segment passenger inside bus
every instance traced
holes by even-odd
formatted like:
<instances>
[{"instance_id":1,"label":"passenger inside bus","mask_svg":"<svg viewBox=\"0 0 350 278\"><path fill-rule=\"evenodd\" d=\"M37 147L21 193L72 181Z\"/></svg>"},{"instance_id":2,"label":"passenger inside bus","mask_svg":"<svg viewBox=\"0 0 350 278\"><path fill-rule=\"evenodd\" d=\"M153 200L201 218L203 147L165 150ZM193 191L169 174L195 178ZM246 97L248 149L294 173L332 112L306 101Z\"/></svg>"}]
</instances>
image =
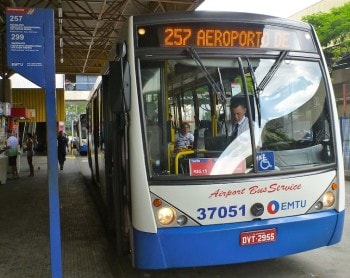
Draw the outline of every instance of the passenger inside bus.
<instances>
[{"instance_id":1,"label":"passenger inside bus","mask_svg":"<svg viewBox=\"0 0 350 278\"><path fill-rule=\"evenodd\" d=\"M180 129L178 133L176 133L175 138L175 149L176 151L180 151L184 149L189 149L193 148L194 137L192 133L189 132L190 128L190 126L188 123L184 122L180 125Z\"/></svg>"}]
</instances>

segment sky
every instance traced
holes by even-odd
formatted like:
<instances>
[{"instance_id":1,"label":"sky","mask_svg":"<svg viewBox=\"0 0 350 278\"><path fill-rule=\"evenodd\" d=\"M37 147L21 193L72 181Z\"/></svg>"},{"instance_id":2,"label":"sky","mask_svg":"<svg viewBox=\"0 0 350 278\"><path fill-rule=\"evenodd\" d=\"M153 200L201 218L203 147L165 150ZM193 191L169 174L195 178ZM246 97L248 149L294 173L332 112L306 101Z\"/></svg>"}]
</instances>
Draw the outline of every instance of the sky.
<instances>
[{"instance_id":1,"label":"sky","mask_svg":"<svg viewBox=\"0 0 350 278\"><path fill-rule=\"evenodd\" d=\"M197 10L206 10L225 11L229 11L246 12L263 14L281 17L288 17L322 0L206 0L200 6Z\"/></svg>"}]
</instances>

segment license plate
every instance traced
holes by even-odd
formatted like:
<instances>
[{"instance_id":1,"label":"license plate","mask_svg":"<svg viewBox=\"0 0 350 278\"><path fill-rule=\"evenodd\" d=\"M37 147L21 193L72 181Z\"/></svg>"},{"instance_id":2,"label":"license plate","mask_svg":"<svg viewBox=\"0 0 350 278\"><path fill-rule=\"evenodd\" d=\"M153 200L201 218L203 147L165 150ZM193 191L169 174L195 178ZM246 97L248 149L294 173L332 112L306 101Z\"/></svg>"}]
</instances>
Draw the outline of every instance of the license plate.
<instances>
[{"instance_id":1,"label":"license plate","mask_svg":"<svg viewBox=\"0 0 350 278\"><path fill-rule=\"evenodd\" d=\"M245 232L240 233L240 245L243 246L249 245L258 244L276 241L277 236L275 227L271 229L253 231Z\"/></svg>"}]
</instances>

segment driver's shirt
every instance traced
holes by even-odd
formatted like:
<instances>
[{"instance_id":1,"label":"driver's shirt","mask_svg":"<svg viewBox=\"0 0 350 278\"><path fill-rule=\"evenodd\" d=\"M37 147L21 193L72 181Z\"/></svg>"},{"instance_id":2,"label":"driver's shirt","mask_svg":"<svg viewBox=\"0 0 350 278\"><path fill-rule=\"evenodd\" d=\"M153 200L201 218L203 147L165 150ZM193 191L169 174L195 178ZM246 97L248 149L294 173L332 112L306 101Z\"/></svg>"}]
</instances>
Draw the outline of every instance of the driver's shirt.
<instances>
[{"instance_id":1,"label":"driver's shirt","mask_svg":"<svg viewBox=\"0 0 350 278\"><path fill-rule=\"evenodd\" d=\"M232 119L225 122L227 123L223 125L221 130L221 134L226 134L226 131L225 126L227 129L227 134L228 136L232 136L232 133L236 125L236 121L235 123ZM242 133L247 130L249 130L249 122L247 117L245 115L240 122L238 122L239 125L237 135L238 136Z\"/></svg>"}]
</instances>

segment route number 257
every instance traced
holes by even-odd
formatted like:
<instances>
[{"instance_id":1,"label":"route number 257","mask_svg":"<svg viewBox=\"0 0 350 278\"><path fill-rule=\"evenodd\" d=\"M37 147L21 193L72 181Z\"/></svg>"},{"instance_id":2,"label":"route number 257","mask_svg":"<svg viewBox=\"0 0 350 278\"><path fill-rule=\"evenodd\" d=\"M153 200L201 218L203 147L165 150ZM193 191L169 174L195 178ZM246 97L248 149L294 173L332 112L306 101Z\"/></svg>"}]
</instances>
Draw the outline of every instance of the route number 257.
<instances>
[{"instance_id":1,"label":"route number 257","mask_svg":"<svg viewBox=\"0 0 350 278\"><path fill-rule=\"evenodd\" d=\"M191 37L192 31L191 29L187 28L166 28L165 30L165 34L164 45L167 46L186 46L189 38Z\"/></svg>"},{"instance_id":2,"label":"route number 257","mask_svg":"<svg viewBox=\"0 0 350 278\"><path fill-rule=\"evenodd\" d=\"M15 15L10 15L9 20L11 22L21 22L22 20L22 16L17 16L19 15L13 16Z\"/></svg>"}]
</instances>

